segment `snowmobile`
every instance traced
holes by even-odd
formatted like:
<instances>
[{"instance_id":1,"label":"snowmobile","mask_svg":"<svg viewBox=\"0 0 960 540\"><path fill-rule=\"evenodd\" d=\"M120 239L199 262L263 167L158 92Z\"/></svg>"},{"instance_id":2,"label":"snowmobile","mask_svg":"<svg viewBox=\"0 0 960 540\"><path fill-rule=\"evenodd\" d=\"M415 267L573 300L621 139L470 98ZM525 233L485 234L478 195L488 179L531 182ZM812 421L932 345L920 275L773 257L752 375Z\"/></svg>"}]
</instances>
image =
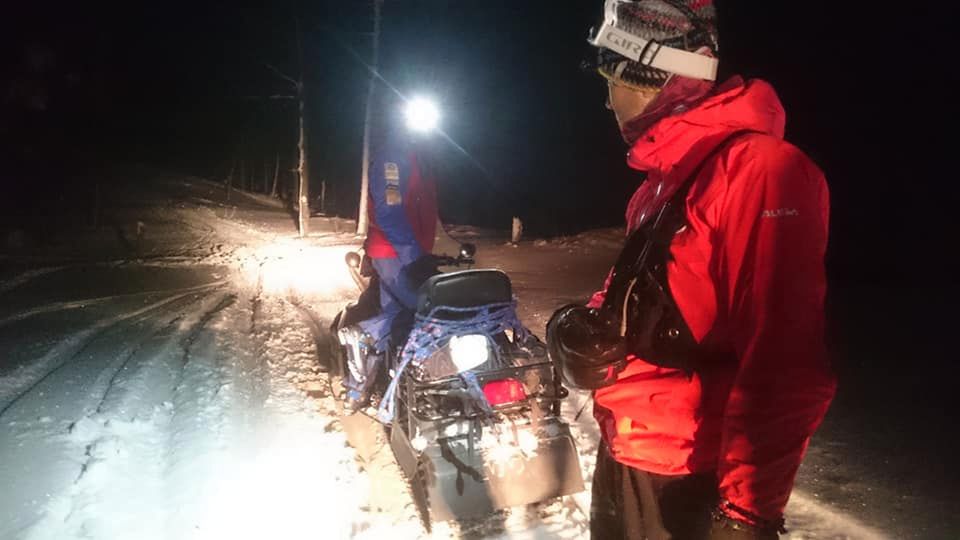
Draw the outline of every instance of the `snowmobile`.
<instances>
[{"instance_id":1,"label":"snowmobile","mask_svg":"<svg viewBox=\"0 0 960 540\"><path fill-rule=\"evenodd\" d=\"M378 420L386 426L391 449L407 481L423 523L429 531L432 521L462 520L490 514L497 509L535 503L584 490L577 450L568 425L560 416L561 400L568 394L547 355L546 346L517 320L510 277L498 270L472 269L475 248L465 243L458 257L432 256L437 266L466 266L470 269L432 275L419 287L416 313L397 317L392 335L397 346L386 352L386 372L379 387ZM375 315L380 302L376 274L358 253L347 254L347 265L363 294L337 315L331 327L332 332ZM339 346L334 372L346 374L346 351Z\"/></svg>"}]
</instances>

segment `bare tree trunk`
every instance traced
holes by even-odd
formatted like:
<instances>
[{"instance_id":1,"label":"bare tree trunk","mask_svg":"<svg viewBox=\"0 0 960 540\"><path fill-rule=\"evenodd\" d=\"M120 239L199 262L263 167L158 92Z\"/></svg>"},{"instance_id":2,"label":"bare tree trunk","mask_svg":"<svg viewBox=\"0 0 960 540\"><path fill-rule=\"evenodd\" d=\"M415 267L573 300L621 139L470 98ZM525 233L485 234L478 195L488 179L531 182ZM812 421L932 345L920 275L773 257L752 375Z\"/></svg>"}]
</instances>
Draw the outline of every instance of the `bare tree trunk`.
<instances>
[{"instance_id":1,"label":"bare tree trunk","mask_svg":"<svg viewBox=\"0 0 960 540\"><path fill-rule=\"evenodd\" d=\"M262 185L262 194L269 194L270 183L269 168L268 160L265 156L262 161L263 168Z\"/></svg>"},{"instance_id":2,"label":"bare tree trunk","mask_svg":"<svg viewBox=\"0 0 960 540\"><path fill-rule=\"evenodd\" d=\"M326 179L321 182L320 206L320 212L325 215L326 213L326 206L325 202L327 185Z\"/></svg>"},{"instance_id":3,"label":"bare tree trunk","mask_svg":"<svg viewBox=\"0 0 960 540\"><path fill-rule=\"evenodd\" d=\"M278 190L279 168L279 152L277 152L275 159L275 167L272 188L270 191L270 196L276 198L278 195Z\"/></svg>"},{"instance_id":4,"label":"bare tree trunk","mask_svg":"<svg viewBox=\"0 0 960 540\"><path fill-rule=\"evenodd\" d=\"M230 170L227 176L225 184L226 184L226 198L228 202L230 201L233 178L234 173L236 164L236 159L232 159L231 162Z\"/></svg>"},{"instance_id":5,"label":"bare tree trunk","mask_svg":"<svg viewBox=\"0 0 960 540\"><path fill-rule=\"evenodd\" d=\"M241 159L240 162L240 179L239 186L241 190L246 190L246 182L247 184L246 171L245 160Z\"/></svg>"},{"instance_id":6,"label":"bare tree trunk","mask_svg":"<svg viewBox=\"0 0 960 540\"><path fill-rule=\"evenodd\" d=\"M297 87L297 93L299 108L299 139L298 143L299 159L299 180L298 213L299 233L301 237L308 236L309 218L309 173L306 152L305 103L304 76L301 39L299 25L299 20L297 20L296 29L300 75Z\"/></svg>"},{"instance_id":7,"label":"bare tree trunk","mask_svg":"<svg viewBox=\"0 0 960 540\"><path fill-rule=\"evenodd\" d=\"M374 17L373 48L370 81L368 91L365 115L364 128L363 155L360 200L358 214L357 235L366 236L368 228L368 203L370 144L370 129L373 100L376 84L376 75L378 67L380 29L381 25L381 16L382 0L374 0Z\"/></svg>"},{"instance_id":8,"label":"bare tree trunk","mask_svg":"<svg viewBox=\"0 0 960 540\"><path fill-rule=\"evenodd\" d=\"M308 199L309 195L308 178L308 165L305 153L306 145L306 139L304 123L304 102L303 98L302 81L298 90L299 98L299 139L298 143L299 161L298 165L299 181L298 208L298 213L299 233L301 237L308 235L309 211Z\"/></svg>"}]
</instances>

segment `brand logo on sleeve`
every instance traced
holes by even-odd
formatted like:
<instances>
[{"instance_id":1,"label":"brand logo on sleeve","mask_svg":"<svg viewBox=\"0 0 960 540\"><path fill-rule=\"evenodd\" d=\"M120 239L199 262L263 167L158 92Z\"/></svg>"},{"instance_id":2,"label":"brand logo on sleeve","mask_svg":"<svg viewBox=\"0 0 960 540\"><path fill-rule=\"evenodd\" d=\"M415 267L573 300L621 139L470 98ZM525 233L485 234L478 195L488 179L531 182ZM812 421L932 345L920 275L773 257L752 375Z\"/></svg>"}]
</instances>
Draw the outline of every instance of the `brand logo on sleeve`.
<instances>
[{"instance_id":1,"label":"brand logo on sleeve","mask_svg":"<svg viewBox=\"0 0 960 540\"><path fill-rule=\"evenodd\" d=\"M398 164L391 162L386 162L384 165L384 175L388 185L398 185L400 177Z\"/></svg>"},{"instance_id":2,"label":"brand logo on sleeve","mask_svg":"<svg viewBox=\"0 0 960 540\"><path fill-rule=\"evenodd\" d=\"M794 208L778 208L780 209L763 210L762 214L762 218L773 218L796 217L800 215L799 211Z\"/></svg>"}]
</instances>

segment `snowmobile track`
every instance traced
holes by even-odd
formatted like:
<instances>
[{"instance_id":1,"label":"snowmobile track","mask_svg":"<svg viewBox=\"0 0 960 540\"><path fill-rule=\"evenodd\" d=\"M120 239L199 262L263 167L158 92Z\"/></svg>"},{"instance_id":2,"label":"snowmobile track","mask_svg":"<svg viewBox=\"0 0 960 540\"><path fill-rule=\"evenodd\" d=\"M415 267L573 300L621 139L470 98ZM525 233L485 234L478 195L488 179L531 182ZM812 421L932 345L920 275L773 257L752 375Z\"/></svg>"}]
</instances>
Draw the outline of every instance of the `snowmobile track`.
<instances>
[{"instance_id":1,"label":"snowmobile track","mask_svg":"<svg viewBox=\"0 0 960 540\"><path fill-rule=\"evenodd\" d=\"M99 321L92 326L74 334L46 354L44 358L51 360L60 358L59 362L45 370L44 374L27 385L0 408L0 419L18 402L33 391L37 387L85 351L91 342L111 328L127 321L151 315L155 312L187 299L186 305L195 299L190 297L204 290L202 289L177 294L133 311ZM205 286L206 290L224 287L223 282Z\"/></svg>"},{"instance_id":2,"label":"snowmobile track","mask_svg":"<svg viewBox=\"0 0 960 540\"><path fill-rule=\"evenodd\" d=\"M333 391L332 382L333 377L343 375L338 370L333 357L336 353L335 349L339 346L335 339L327 329L329 323L325 323L321 317L295 297L291 296L287 299L301 314L301 318L310 331L315 344L318 356L317 360L322 370L328 374L327 380L331 385L331 396L338 395Z\"/></svg>"},{"instance_id":3,"label":"snowmobile track","mask_svg":"<svg viewBox=\"0 0 960 540\"><path fill-rule=\"evenodd\" d=\"M4 294L14 289L24 285L32 280L60 270L66 267L61 266L54 266L50 267L38 268L22 272L14 277L0 283L0 295Z\"/></svg>"},{"instance_id":4,"label":"snowmobile track","mask_svg":"<svg viewBox=\"0 0 960 540\"><path fill-rule=\"evenodd\" d=\"M116 382L120 374L124 372L130 364L142 351L146 343L152 340L157 336L171 330L179 322L183 320L184 315L180 314L173 318L164 326L158 329L139 341L136 347L130 350L118 367L111 376L97 405L95 411L98 415L104 413L104 406L110 393L115 387ZM195 301L199 302L203 299L198 297Z\"/></svg>"},{"instance_id":5,"label":"snowmobile track","mask_svg":"<svg viewBox=\"0 0 960 540\"><path fill-rule=\"evenodd\" d=\"M112 295L60 302L56 302L34 308L0 319L0 328L12 323L18 322L34 316L61 311L90 307L108 303L115 300L162 294L174 292L186 293L195 292L201 292L210 288L227 284L226 279L216 282L182 289L146 291L124 294Z\"/></svg>"},{"instance_id":6,"label":"snowmobile track","mask_svg":"<svg viewBox=\"0 0 960 540\"><path fill-rule=\"evenodd\" d=\"M237 300L237 295L233 293L228 293L221 298L220 302L212 308L208 310L202 315L200 319L190 330L181 342L185 353L184 363L186 363L186 356L189 352L190 348L196 340L200 333L215 315L232 305Z\"/></svg>"}]
</instances>

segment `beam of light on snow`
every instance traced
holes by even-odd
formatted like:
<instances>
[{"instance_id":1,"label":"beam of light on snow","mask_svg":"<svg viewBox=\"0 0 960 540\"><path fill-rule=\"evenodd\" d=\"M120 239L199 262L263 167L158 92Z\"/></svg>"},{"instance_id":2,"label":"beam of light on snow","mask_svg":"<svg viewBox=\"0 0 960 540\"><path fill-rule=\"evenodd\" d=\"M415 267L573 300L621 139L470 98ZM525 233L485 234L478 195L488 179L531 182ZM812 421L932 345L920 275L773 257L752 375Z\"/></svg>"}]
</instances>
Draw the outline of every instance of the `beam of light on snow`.
<instances>
[{"instance_id":1,"label":"beam of light on snow","mask_svg":"<svg viewBox=\"0 0 960 540\"><path fill-rule=\"evenodd\" d=\"M294 432L298 422L294 421L266 437L267 441L256 441L247 446L213 454L214 459L206 473L206 483L197 490L202 493L198 506L200 510L191 540L250 540L316 538L351 538L354 532L352 518L366 498L362 484L345 484L339 479L356 473L337 455L341 445L330 446L328 439L313 431L308 421L303 423L302 433ZM342 520L331 519L332 516L344 516Z\"/></svg>"},{"instance_id":2,"label":"beam of light on snow","mask_svg":"<svg viewBox=\"0 0 960 540\"><path fill-rule=\"evenodd\" d=\"M407 102L405 111L405 115L407 126L410 130L420 133L427 133L432 131L437 128L440 118L440 113L438 108L431 100L421 97L416 97Z\"/></svg>"},{"instance_id":3,"label":"beam of light on snow","mask_svg":"<svg viewBox=\"0 0 960 540\"><path fill-rule=\"evenodd\" d=\"M312 296L339 297L345 294L357 294L357 290L344 261L345 254L354 248L350 246L314 246L295 240L276 241L262 246L246 257L242 264L242 274L247 285L258 289L267 294L296 294L302 296Z\"/></svg>"}]
</instances>

